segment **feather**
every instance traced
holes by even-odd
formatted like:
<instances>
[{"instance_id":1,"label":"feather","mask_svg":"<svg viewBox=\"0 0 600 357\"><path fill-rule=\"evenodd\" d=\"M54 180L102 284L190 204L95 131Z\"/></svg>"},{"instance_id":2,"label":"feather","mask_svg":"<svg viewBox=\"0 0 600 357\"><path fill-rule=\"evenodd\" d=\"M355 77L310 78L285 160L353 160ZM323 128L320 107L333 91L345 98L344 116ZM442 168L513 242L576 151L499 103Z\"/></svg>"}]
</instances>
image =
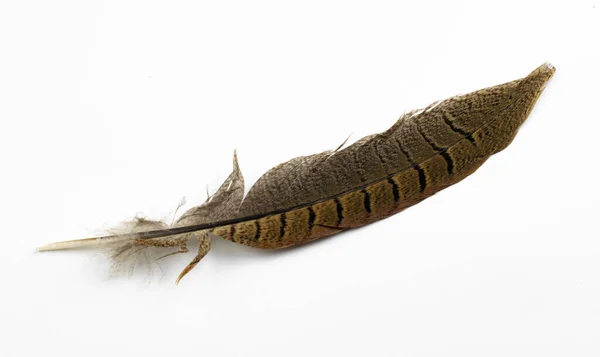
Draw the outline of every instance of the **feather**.
<instances>
[{"instance_id":1,"label":"feather","mask_svg":"<svg viewBox=\"0 0 600 357\"><path fill-rule=\"evenodd\" d=\"M216 236L251 247L267 249L280 249L305 243L385 218L421 201L439 191L460 181L472 173L492 155L508 147L556 69L549 64L544 64L522 79L436 102L425 108L404 114L393 126L384 132L368 136L345 148L292 159L269 170L258 180L244 197L244 181L234 152L233 171L213 196L201 205L190 209L171 225L139 218L125 226L126 230L109 236L54 243L38 248L42 251L99 246L109 249L109 256L118 267L150 247L178 249L164 256L186 252L189 239L199 240L199 250L193 261L181 272L177 283L209 252L211 238Z\"/></svg>"}]
</instances>

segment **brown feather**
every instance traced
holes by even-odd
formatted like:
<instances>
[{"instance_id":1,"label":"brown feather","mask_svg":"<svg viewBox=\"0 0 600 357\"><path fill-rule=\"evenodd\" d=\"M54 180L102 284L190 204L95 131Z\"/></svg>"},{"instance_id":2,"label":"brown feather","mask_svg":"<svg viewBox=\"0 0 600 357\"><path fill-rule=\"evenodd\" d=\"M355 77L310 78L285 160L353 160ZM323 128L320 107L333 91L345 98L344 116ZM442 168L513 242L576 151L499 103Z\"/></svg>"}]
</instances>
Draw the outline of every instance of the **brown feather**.
<instances>
[{"instance_id":1,"label":"brown feather","mask_svg":"<svg viewBox=\"0 0 600 357\"><path fill-rule=\"evenodd\" d=\"M421 201L439 191L460 181L472 173L492 155L507 147L531 111L537 99L556 70L549 64L544 64L522 79L436 102L424 109L404 114L388 131L363 138L346 148L303 157L298 157L272 168L257 181L244 199L244 181L235 156L233 172L215 194L202 205L189 210L171 226L156 230L140 231L79 241L58 242L38 249L42 251L84 246L104 242L114 242L119 248L126 244L133 246L181 247L181 251L187 251L186 242L190 237L201 241L198 255L181 274L178 281L210 250L210 234L255 248L278 249L305 243L385 218Z\"/></svg>"}]
</instances>

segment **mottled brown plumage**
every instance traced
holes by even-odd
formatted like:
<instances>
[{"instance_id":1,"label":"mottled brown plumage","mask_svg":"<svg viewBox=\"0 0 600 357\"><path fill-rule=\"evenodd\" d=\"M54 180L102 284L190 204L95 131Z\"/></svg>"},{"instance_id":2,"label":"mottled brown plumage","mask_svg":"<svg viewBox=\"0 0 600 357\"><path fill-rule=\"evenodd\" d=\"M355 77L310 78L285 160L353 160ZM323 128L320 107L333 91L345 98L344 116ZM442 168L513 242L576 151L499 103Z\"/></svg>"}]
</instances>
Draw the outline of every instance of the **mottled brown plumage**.
<instances>
[{"instance_id":1,"label":"mottled brown plumage","mask_svg":"<svg viewBox=\"0 0 600 357\"><path fill-rule=\"evenodd\" d=\"M424 109L410 112L404 115L387 131L366 137L342 150L295 158L270 170L261 177L244 198L244 183L235 155L233 172L213 197L202 205L188 210L173 226L156 229L156 222L147 221L135 223L137 228L130 233L85 240L54 243L39 249L52 250L89 245L104 244L117 246L119 254L148 246L181 248L176 253L187 251L186 242L191 238L199 239L200 245L198 255L181 274L178 281L197 264L210 248L210 235L218 236L250 247L276 249L298 245L364 225L389 216L419 202L437 192L460 181L472 173L492 155L508 146L527 117L554 71L554 66L544 64L522 79L437 102Z\"/></svg>"}]
</instances>

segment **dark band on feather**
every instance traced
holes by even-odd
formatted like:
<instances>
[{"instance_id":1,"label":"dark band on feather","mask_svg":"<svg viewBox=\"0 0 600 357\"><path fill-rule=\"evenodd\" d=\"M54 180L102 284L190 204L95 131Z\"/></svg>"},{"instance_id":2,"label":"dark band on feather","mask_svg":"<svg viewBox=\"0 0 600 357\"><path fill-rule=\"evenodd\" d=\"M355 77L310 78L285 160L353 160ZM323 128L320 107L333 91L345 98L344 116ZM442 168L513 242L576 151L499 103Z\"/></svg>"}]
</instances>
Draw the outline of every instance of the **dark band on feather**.
<instances>
[{"instance_id":1,"label":"dark band on feather","mask_svg":"<svg viewBox=\"0 0 600 357\"><path fill-rule=\"evenodd\" d=\"M431 146L433 150L437 151L443 157L446 162L447 166L447 171L449 175L453 173L454 162L450 155L447 152L447 148L441 148L438 146L421 131L419 126L418 125L417 130L419 133L427 143Z\"/></svg>"},{"instance_id":2,"label":"dark band on feather","mask_svg":"<svg viewBox=\"0 0 600 357\"><path fill-rule=\"evenodd\" d=\"M236 224L232 224L230 229L231 241L236 242L235 240Z\"/></svg>"},{"instance_id":3,"label":"dark band on feather","mask_svg":"<svg viewBox=\"0 0 600 357\"><path fill-rule=\"evenodd\" d=\"M343 211L343 207L338 197L337 196L334 200L335 204L336 204L337 220L336 225L339 226L342 222L344 218Z\"/></svg>"},{"instance_id":4,"label":"dark band on feather","mask_svg":"<svg viewBox=\"0 0 600 357\"><path fill-rule=\"evenodd\" d=\"M470 142L475 145L476 145L476 142L474 138L472 133L468 135L467 134L466 139Z\"/></svg>"},{"instance_id":5,"label":"dark band on feather","mask_svg":"<svg viewBox=\"0 0 600 357\"><path fill-rule=\"evenodd\" d=\"M450 129L459 134L463 136L472 143L475 143L473 136L472 138L472 133L469 133L455 126L451 119L452 117L448 112L444 112L443 115L443 119L446 124Z\"/></svg>"},{"instance_id":6,"label":"dark band on feather","mask_svg":"<svg viewBox=\"0 0 600 357\"><path fill-rule=\"evenodd\" d=\"M409 154L404 148L401 142L400 141L398 142L400 150L406 155L413 168L418 172L419 181L420 185L420 192L423 193L426 187L426 180L425 171L418 165L420 164L415 163L413 159Z\"/></svg>"},{"instance_id":7,"label":"dark band on feather","mask_svg":"<svg viewBox=\"0 0 600 357\"><path fill-rule=\"evenodd\" d=\"M421 194L426 188L426 179L425 172L419 165L415 165L414 167L416 171L417 170L419 179L420 189Z\"/></svg>"},{"instance_id":8,"label":"dark band on feather","mask_svg":"<svg viewBox=\"0 0 600 357\"><path fill-rule=\"evenodd\" d=\"M440 154L445 160L447 164L447 171L450 176L453 172L454 168L454 162L451 156L447 151L448 150L443 150Z\"/></svg>"},{"instance_id":9,"label":"dark band on feather","mask_svg":"<svg viewBox=\"0 0 600 357\"><path fill-rule=\"evenodd\" d=\"M283 238L285 234L285 230L287 223L286 217L286 213L285 212L280 214L280 237L278 238L282 239Z\"/></svg>"},{"instance_id":10,"label":"dark band on feather","mask_svg":"<svg viewBox=\"0 0 600 357\"><path fill-rule=\"evenodd\" d=\"M309 217L308 220L309 231L312 231L316 217L316 215L313 208L310 205L308 208Z\"/></svg>"},{"instance_id":11,"label":"dark band on feather","mask_svg":"<svg viewBox=\"0 0 600 357\"><path fill-rule=\"evenodd\" d=\"M389 177L387 181L392 187L392 191L395 204L396 203L398 202L400 198L398 185L392 177Z\"/></svg>"},{"instance_id":12,"label":"dark band on feather","mask_svg":"<svg viewBox=\"0 0 600 357\"><path fill-rule=\"evenodd\" d=\"M369 192L365 189L364 189L361 191L364 196L364 200L363 202L365 211L368 213L371 213L371 201Z\"/></svg>"},{"instance_id":13,"label":"dark band on feather","mask_svg":"<svg viewBox=\"0 0 600 357\"><path fill-rule=\"evenodd\" d=\"M420 130L420 126L418 124L417 126L417 130L418 132L423 138L433 149L433 150L438 151L438 152L443 150L444 149L439 147L431 140Z\"/></svg>"},{"instance_id":14,"label":"dark band on feather","mask_svg":"<svg viewBox=\"0 0 600 357\"><path fill-rule=\"evenodd\" d=\"M261 229L260 220L256 219L258 220L253 221L255 222L256 233L255 231L254 240L257 241L258 241L261 235Z\"/></svg>"},{"instance_id":15,"label":"dark band on feather","mask_svg":"<svg viewBox=\"0 0 600 357\"><path fill-rule=\"evenodd\" d=\"M414 165L415 163L411 156L410 155L403 147L400 141L400 140L397 141L399 148L403 154L407 159L411 165Z\"/></svg>"}]
</instances>

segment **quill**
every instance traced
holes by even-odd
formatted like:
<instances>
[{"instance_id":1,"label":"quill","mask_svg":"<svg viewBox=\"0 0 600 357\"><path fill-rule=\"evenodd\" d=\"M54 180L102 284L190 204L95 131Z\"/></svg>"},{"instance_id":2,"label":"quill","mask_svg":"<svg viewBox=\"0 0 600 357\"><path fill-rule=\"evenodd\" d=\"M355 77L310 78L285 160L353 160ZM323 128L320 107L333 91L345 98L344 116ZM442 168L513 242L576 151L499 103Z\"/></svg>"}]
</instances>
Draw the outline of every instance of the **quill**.
<instances>
[{"instance_id":1,"label":"quill","mask_svg":"<svg viewBox=\"0 0 600 357\"><path fill-rule=\"evenodd\" d=\"M508 146L527 117L555 70L550 64L544 64L524 78L433 103L426 108L406 113L390 128L384 132L368 136L343 149L296 158L272 168L259 179L244 198L244 180L234 153L233 171L213 196L201 205L190 209L172 224L140 218L128 222L114 235L53 243L40 247L37 251L45 251L87 247L100 247L107 250L114 266L119 267L144 255L149 247L168 248L173 250L160 258L188 251L187 244L190 239L199 240L198 254L179 275L177 283L209 252L211 237L216 236L251 247L270 249L284 248L305 243L385 218L421 201L439 191L460 181L472 173L490 157Z\"/></svg>"}]
</instances>

